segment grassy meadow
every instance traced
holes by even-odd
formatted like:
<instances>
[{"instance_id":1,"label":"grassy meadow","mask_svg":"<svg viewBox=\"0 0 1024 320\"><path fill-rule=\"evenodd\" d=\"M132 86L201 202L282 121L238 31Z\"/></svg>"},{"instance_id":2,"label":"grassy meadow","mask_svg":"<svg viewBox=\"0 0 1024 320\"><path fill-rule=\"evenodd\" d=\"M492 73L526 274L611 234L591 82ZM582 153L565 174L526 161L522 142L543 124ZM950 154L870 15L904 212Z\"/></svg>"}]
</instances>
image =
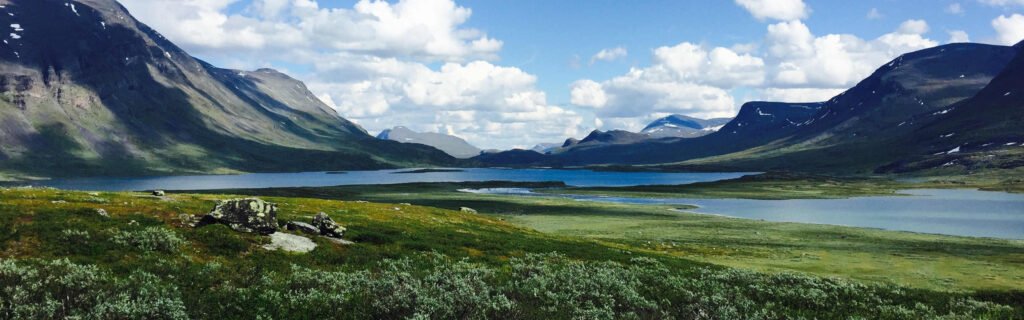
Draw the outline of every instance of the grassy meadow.
<instances>
[{"instance_id":1,"label":"grassy meadow","mask_svg":"<svg viewBox=\"0 0 1024 320\"><path fill-rule=\"evenodd\" d=\"M490 187L565 188L561 183L480 182L176 192L161 197L129 192L92 193L33 188L0 189L0 319L100 318L197 319L309 318L376 319L836 319L864 318L881 319L1008 319L1024 317L1024 241L941 236L833 226L761 222L678 212L679 206L633 205L575 201L554 197L524 197L462 193L457 189ZM218 224L195 229L184 225L186 214L205 214L218 199L235 198L250 194L279 204L279 221L306 220L318 212L325 212L349 230L344 237L355 242L344 246L315 236L316 249L306 254L264 250L268 237L235 232ZM738 180L733 188L760 188ZM784 187L772 197L787 198ZM479 214L459 211L461 207L474 208Z\"/></svg>"}]
</instances>

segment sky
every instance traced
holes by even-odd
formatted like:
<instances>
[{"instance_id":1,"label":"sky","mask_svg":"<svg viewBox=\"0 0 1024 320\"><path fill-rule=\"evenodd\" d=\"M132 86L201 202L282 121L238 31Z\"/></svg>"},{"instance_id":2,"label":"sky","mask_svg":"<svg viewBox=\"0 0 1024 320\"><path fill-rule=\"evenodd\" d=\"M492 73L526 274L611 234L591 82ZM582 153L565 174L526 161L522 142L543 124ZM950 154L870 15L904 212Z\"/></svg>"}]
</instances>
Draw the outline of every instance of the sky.
<instances>
[{"instance_id":1,"label":"sky","mask_svg":"<svg viewBox=\"0 0 1024 320\"><path fill-rule=\"evenodd\" d=\"M460 0L120 0L138 20L146 23L196 57L222 67L247 70L267 67L277 69L305 82L320 99L373 134L398 125L420 131L453 134L485 149L529 148L535 144L583 137L592 130L620 129L637 131L654 119L675 113L704 118L734 116L744 102L758 100L796 102L823 101L851 87L882 65L904 53L955 42L975 42L1010 46L1024 38L1024 0L726 0L704 1L651 0L639 1L585 0Z\"/></svg>"}]
</instances>

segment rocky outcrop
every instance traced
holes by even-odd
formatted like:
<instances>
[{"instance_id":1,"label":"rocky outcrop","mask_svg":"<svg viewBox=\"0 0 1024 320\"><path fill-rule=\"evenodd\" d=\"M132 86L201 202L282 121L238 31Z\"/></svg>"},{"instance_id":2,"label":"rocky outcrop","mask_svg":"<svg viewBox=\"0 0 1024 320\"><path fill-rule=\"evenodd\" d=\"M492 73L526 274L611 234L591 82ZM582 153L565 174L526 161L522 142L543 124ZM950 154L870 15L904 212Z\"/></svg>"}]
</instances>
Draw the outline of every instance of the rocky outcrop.
<instances>
[{"instance_id":1,"label":"rocky outcrop","mask_svg":"<svg viewBox=\"0 0 1024 320\"><path fill-rule=\"evenodd\" d=\"M347 229L338 224L325 213L321 212L314 216L312 221L312 225L318 229L321 235L328 237L337 238L341 238L346 230Z\"/></svg>"},{"instance_id":2,"label":"rocky outcrop","mask_svg":"<svg viewBox=\"0 0 1024 320\"><path fill-rule=\"evenodd\" d=\"M277 207L275 203L266 202L257 198L245 198L219 201L213 210L201 219L197 227L215 223L224 224L236 231L251 233L257 233L267 235L275 233L278 227L276 216Z\"/></svg>"},{"instance_id":3,"label":"rocky outcrop","mask_svg":"<svg viewBox=\"0 0 1024 320\"><path fill-rule=\"evenodd\" d=\"M320 235L320 229L310 224L302 222L294 221L288 221L284 226L286 230L293 231L299 231L307 234Z\"/></svg>"}]
</instances>

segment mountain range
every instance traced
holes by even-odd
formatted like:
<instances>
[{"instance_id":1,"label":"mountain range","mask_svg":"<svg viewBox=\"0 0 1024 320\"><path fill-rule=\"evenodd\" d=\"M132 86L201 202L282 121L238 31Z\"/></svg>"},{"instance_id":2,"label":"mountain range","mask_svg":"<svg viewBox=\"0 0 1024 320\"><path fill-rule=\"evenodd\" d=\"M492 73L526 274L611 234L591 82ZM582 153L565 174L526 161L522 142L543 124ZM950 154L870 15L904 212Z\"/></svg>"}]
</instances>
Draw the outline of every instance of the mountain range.
<instances>
[{"instance_id":1,"label":"mountain range","mask_svg":"<svg viewBox=\"0 0 1024 320\"><path fill-rule=\"evenodd\" d=\"M405 127L399 126L391 129L384 130L377 135L377 139L389 140L404 143L412 143L430 146L438 149L456 158L470 158L479 155L482 150L470 144L464 140L456 136L438 133L412 131Z\"/></svg>"},{"instance_id":2,"label":"mountain range","mask_svg":"<svg viewBox=\"0 0 1024 320\"><path fill-rule=\"evenodd\" d=\"M125 8L113 0L77 0L73 2L52 0L1 0L0 5L0 26L12 26L0 48L0 170L38 176L240 172L391 168L410 165L455 165L458 160L432 147L376 139L317 99L303 83L272 69L245 71L219 68L194 58L152 29L134 19Z\"/></svg>"},{"instance_id":3,"label":"mountain range","mask_svg":"<svg viewBox=\"0 0 1024 320\"><path fill-rule=\"evenodd\" d=\"M678 114L674 114L655 120L640 131L645 134L653 138L665 138L669 137L682 138L692 138L706 135L717 131L731 120L730 118L701 119Z\"/></svg>"},{"instance_id":4,"label":"mountain range","mask_svg":"<svg viewBox=\"0 0 1024 320\"><path fill-rule=\"evenodd\" d=\"M963 158L974 145L1005 146L1023 135L1019 126L1023 104L1013 100L1013 86L1024 71L1020 69L1021 44L1015 47L962 43L946 45L905 54L884 65L852 88L825 102L804 103L752 102L744 104L737 116L716 132L696 138L642 140L632 143L596 145L538 157L515 153L507 158L530 159L532 163L509 163L499 153L480 160L509 165L564 166L597 165L641 165L656 164L690 168L705 167L744 170L803 170L880 171L920 170L950 164L950 158ZM1005 159L998 162L1003 166L1017 165L1019 161Z\"/></svg>"}]
</instances>

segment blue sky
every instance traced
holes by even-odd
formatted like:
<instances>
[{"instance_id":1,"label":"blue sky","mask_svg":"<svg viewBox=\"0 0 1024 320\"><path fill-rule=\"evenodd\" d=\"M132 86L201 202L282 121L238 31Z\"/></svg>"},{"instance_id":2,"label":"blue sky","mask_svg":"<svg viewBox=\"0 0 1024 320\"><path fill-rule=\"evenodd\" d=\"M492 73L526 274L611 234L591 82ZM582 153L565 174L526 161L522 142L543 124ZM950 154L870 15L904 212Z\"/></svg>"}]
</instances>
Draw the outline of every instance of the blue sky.
<instances>
[{"instance_id":1,"label":"blue sky","mask_svg":"<svg viewBox=\"0 0 1024 320\"><path fill-rule=\"evenodd\" d=\"M243 69L274 67L303 80L320 98L372 132L403 124L416 130L452 133L486 148L527 147L535 143L560 141L571 136L580 137L594 129L637 129L656 117L677 113L704 117L733 115L745 100L822 100L854 84L877 67L900 54L949 42L953 32L974 42L1008 44L1024 36L1024 0L900 1L890 0L838 1L788 0L655 1L427 0L376 1L308 0L122 0L133 14L200 58L222 66ZM602 50L609 54L605 60L593 59Z\"/></svg>"}]
</instances>

